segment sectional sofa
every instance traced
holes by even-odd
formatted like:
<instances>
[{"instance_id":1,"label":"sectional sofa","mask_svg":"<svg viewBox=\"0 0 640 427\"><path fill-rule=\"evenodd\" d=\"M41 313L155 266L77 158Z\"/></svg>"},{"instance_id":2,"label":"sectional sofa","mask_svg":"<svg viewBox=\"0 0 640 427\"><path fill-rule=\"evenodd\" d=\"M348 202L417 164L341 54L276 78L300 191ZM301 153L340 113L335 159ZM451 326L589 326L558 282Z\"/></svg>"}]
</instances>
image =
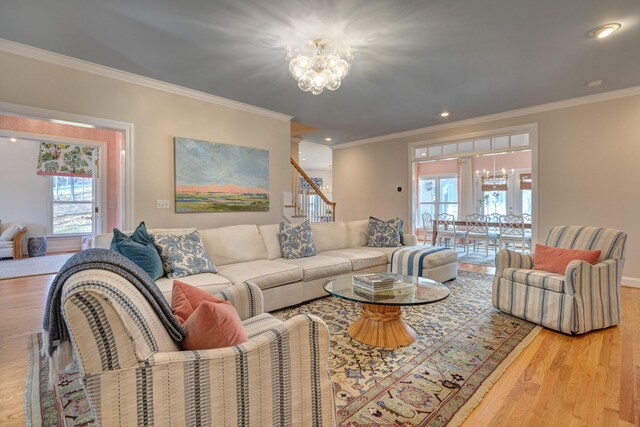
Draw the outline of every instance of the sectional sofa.
<instances>
[{"instance_id":1,"label":"sectional sofa","mask_svg":"<svg viewBox=\"0 0 640 427\"><path fill-rule=\"evenodd\" d=\"M294 305L327 295L322 286L327 279L346 273L386 272L395 248L376 248L367 246L368 230L368 220L359 221L310 224L318 255L299 259L283 259L279 241L279 224L261 225L239 225L199 230L206 251L217 267L217 274L205 273L184 277L180 280L214 294L235 285L249 281L260 287L264 296L264 310L269 311ZM423 276L442 281L453 279L457 274L457 255L451 251L443 251L435 254L423 269ZM170 302L173 279L163 277L155 282L163 294ZM149 229L151 234L186 234L196 230L192 228L179 229ZM95 236L94 247L110 248L111 233ZM413 246L417 244L416 235L404 234L404 246Z\"/></svg>"}]
</instances>

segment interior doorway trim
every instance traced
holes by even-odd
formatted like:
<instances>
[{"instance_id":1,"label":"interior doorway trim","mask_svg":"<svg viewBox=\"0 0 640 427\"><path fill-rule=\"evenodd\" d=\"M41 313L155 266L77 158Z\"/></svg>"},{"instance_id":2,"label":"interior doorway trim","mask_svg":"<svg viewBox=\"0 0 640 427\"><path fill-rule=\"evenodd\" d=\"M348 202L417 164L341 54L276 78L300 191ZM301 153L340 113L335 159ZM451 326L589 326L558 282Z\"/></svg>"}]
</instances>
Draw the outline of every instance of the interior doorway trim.
<instances>
[{"instance_id":1,"label":"interior doorway trim","mask_svg":"<svg viewBox=\"0 0 640 427\"><path fill-rule=\"evenodd\" d=\"M420 159L415 157L416 149L445 142L460 141L471 139L476 139L509 133L525 132L529 134L529 146L518 149L509 148L505 148L503 152L519 151L526 148L531 150L532 194L532 248L534 248L537 240L537 233L539 220L537 215L540 211L538 192L539 187L538 144L538 122L526 123L505 128L496 128L470 133L454 134L447 137L415 142L408 145L408 162L409 166L408 177L408 184L411 189L408 200L409 219L411 230L416 230L417 220L415 213L416 209L416 195L417 188L415 184L417 183L416 164L424 161L427 159ZM478 152L472 152L465 155L452 155L451 158L456 159L464 157L475 157L476 154L487 154Z\"/></svg>"},{"instance_id":2,"label":"interior doorway trim","mask_svg":"<svg viewBox=\"0 0 640 427\"><path fill-rule=\"evenodd\" d=\"M128 229L133 229L133 223L134 201L133 195L134 183L133 166L134 162L134 127L133 123L124 122L90 116L16 104L0 101L0 114L20 116L45 120L56 119L90 124L102 128L110 128L124 132L124 151L125 165L121 172L123 176L120 177L124 188L122 188L124 194L122 211L124 220L123 228Z\"/></svg>"}]
</instances>

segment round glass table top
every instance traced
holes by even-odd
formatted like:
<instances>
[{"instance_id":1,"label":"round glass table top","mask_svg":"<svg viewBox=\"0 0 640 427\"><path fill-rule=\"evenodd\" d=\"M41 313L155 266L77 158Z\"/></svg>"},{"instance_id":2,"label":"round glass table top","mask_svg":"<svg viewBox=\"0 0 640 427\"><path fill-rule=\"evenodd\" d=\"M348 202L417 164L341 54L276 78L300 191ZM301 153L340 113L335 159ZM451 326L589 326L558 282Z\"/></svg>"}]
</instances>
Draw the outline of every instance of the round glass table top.
<instances>
[{"instance_id":1,"label":"round glass table top","mask_svg":"<svg viewBox=\"0 0 640 427\"><path fill-rule=\"evenodd\" d=\"M418 305L438 302L448 297L450 293L449 289L441 283L428 279L416 276L411 276L386 273L379 274L392 277L396 280L391 288L375 292L370 292L366 288L354 282L353 277L359 275L346 274L326 281L323 287L325 291L333 296L355 302L367 304L401 306Z\"/></svg>"}]
</instances>

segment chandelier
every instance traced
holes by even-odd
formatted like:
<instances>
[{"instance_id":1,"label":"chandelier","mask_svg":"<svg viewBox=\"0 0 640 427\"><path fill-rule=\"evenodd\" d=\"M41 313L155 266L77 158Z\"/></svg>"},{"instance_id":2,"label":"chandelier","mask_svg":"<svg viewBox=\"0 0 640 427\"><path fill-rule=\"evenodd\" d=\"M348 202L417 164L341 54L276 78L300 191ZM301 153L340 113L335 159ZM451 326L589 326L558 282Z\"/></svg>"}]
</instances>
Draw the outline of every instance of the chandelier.
<instances>
[{"instance_id":1,"label":"chandelier","mask_svg":"<svg viewBox=\"0 0 640 427\"><path fill-rule=\"evenodd\" d=\"M351 50L348 46L340 46L327 39L306 40L302 45L288 47L286 56L289 61L289 71L291 75L298 83L298 87L305 92L310 92L315 95L319 95L326 89L333 91L337 90L351 69L351 62L353 58Z\"/></svg>"}]
</instances>

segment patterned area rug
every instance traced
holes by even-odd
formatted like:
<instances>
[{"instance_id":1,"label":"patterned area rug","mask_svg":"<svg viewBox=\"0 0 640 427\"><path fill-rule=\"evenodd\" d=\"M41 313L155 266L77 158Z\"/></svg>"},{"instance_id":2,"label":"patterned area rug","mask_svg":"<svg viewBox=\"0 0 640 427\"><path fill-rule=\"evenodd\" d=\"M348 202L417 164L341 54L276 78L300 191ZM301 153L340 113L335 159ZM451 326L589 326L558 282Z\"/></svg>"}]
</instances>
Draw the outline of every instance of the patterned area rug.
<instances>
[{"instance_id":1,"label":"patterned area rug","mask_svg":"<svg viewBox=\"0 0 640 427\"><path fill-rule=\"evenodd\" d=\"M359 315L358 304L330 297L273 313L284 320L298 313L314 313L326 320L331 332L331 346L330 367L335 387L339 426L439 426L460 424L511 362L537 334L540 327L497 311L491 307L491 276L477 273L461 272L457 280L445 284L452 290L450 297L439 303L408 308L404 311L405 319L420 335L412 345L394 350L385 350L359 343L348 336L346 329ZM39 356L39 338L34 334L25 398L28 425L63 426L94 426L93 417L77 372L63 374L53 392L48 392L46 382L47 360Z\"/></svg>"},{"instance_id":2,"label":"patterned area rug","mask_svg":"<svg viewBox=\"0 0 640 427\"><path fill-rule=\"evenodd\" d=\"M479 265L490 266L495 266L495 255L491 250L488 256L485 256L484 252L479 253L475 253L471 252L468 254L463 253L459 254L459 262Z\"/></svg>"}]
</instances>

